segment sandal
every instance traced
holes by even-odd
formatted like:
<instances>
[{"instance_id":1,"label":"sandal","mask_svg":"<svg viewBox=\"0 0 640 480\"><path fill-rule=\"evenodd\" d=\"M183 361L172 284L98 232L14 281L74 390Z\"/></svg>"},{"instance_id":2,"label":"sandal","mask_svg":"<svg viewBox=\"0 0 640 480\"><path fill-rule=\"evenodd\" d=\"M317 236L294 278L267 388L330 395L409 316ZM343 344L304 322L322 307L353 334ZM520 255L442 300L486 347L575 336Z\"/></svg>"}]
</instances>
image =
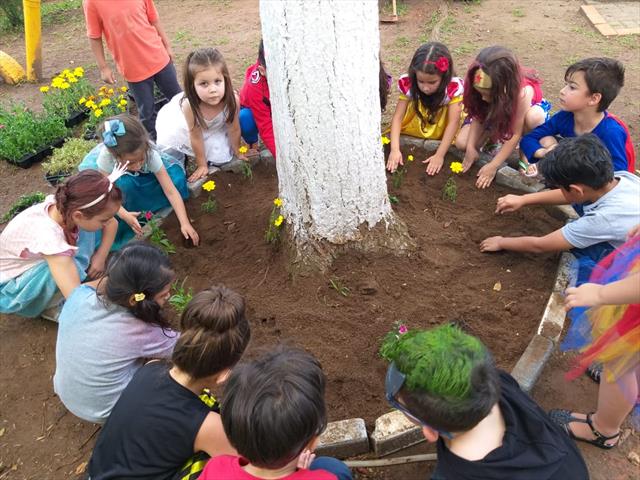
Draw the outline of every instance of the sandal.
<instances>
[{"instance_id":1,"label":"sandal","mask_svg":"<svg viewBox=\"0 0 640 480\"><path fill-rule=\"evenodd\" d=\"M571 415L571 411L564 409L556 409L548 411L549 416L553 422L557 424L573 439L591 444L599 448L608 450L614 448L618 443L608 444L606 442L620 436L620 430L615 434L610 436L606 436L602 434L594 428L591 418L594 412L587 414L586 419L578 418ZM576 436L571 430L569 426L570 422L586 423L590 428L596 438L592 440Z\"/></svg>"},{"instance_id":2,"label":"sandal","mask_svg":"<svg viewBox=\"0 0 640 480\"><path fill-rule=\"evenodd\" d=\"M596 383L600 383L603 371L603 365L600 363L593 363L587 368L585 373Z\"/></svg>"}]
</instances>

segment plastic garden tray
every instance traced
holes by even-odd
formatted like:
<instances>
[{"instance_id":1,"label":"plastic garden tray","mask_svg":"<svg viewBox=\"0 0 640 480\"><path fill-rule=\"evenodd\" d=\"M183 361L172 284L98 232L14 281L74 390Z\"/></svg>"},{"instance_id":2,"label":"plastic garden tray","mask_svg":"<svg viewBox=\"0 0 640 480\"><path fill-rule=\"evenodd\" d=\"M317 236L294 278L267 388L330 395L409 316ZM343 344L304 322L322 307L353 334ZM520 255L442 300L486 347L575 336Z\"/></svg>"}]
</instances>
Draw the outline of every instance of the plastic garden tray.
<instances>
[{"instance_id":1,"label":"plastic garden tray","mask_svg":"<svg viewBox=\"0 0 640 480\"><path fill-rule=\"evenodd\" d=\"M33 164L41 162L45 158L51 154L53 149L62 146L65 141L65 138L61 138L56 140L49 145L41 148L34 153L26 154L14 164L22 168L30 168Z\"/></svg>"},{"instance_id":2,"label":"plastic garden tray","mask_svg":"<svg viewBox=\"0 0 640 480\"><path fill-rule=\"evenodd\" d=\"M65 121L65 125L67 128L71 128L79 124L88 117L88 113L85 109L81 111L78 111L71 114Z\"/></svg>"}]
</instances>

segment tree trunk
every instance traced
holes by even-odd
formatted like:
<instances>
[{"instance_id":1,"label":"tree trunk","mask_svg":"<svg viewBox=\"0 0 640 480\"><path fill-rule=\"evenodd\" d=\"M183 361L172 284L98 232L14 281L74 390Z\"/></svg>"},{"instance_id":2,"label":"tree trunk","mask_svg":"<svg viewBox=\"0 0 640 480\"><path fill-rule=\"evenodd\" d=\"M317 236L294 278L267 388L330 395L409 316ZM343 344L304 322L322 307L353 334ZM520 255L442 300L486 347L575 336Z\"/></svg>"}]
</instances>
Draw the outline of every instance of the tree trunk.
<instances>
[{"instance_id":1,"label":"tree trunk","mask_svg":"<svg viewBox=\"0 0 640 480\"><path fill-rule=\"evenodd\" d=\"M307 263L318 263L317 259L308 260L318 253L327 260L335 246L365 241L368 247L381 242L371 241L372 228L380 224L375 230L383 243L394 249L405 249L411 242L402 227L400 236L393 234L399 228L388 199L380 131L378 2L369 0L261 0L260 9L277 153L277 166L280 196L284 201L283 213L299 259Z\"/></svg>"}]
</instances>

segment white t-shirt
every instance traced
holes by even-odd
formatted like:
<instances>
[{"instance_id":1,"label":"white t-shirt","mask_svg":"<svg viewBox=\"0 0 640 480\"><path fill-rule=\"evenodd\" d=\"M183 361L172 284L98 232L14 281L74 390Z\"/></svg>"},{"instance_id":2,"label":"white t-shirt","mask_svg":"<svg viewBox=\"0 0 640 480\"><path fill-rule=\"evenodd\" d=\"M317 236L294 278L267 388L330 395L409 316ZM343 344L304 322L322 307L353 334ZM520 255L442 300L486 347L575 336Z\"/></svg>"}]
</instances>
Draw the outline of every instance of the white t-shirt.
<instances>
[{"instance_id":1,"label":"white t-shirt","mask_svg":"<svg viewBox=\"0 0 640 480\"><path fill-rule=\"evenodd\" d=\"M574 248L585 248L598 243L607 242L617 249L625 242L628 231L640 223L640 178L635 175L625 171L617 171L614 175L619 181L615 187L593 203L584 205L584 215L563 227L561 231L564 237Z\"/></svg>"}]
</instances>

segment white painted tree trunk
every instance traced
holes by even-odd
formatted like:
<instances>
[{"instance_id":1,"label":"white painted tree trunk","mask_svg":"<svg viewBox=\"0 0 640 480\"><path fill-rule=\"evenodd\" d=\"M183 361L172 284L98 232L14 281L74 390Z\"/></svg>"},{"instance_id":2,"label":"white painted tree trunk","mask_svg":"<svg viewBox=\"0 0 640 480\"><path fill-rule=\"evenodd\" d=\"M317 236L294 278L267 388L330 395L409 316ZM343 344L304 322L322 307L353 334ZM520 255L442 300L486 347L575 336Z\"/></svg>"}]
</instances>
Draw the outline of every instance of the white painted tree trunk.
<instances>
[{"instance_id":1,"label":"white painted tree trunk","mask_svg":"<svg viewBox=\"0 0 640 480\"><path fill-rule=\"evenodd\" d=\"M284 201L284 215L299 245L310 241L328 241L337 245L362 238L360 227L364 224L370 229L382 221L388 227L394 219L388 198L380 133L378 1L374 0L260 0L260 11L275 134L280 195Z\"/></svg>"}]
</instances>

